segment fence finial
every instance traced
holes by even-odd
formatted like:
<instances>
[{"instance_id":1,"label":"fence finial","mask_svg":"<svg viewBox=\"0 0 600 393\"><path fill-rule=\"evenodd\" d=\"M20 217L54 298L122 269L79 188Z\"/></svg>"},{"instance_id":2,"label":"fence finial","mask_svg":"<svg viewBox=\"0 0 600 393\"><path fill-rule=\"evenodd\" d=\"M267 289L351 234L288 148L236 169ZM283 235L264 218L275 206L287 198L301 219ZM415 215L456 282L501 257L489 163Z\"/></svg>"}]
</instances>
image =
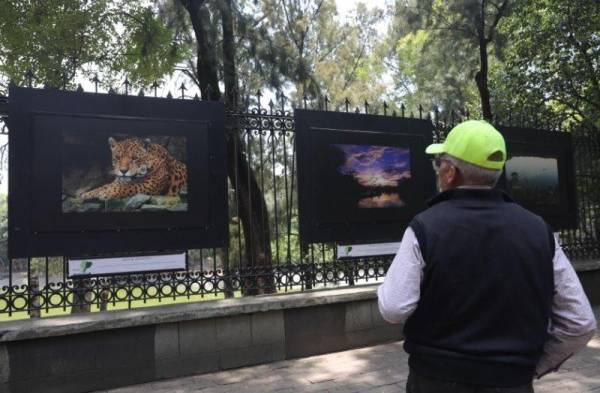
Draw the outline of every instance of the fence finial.
<instances>
[{"instance_id":1,"label":"fence finial","mask_svg":"<svg viewBox=\"0 0 600 393\"><path fill-rule=\"evenodd\" d=\"M271 115L273 112L274 104L272 100L273 99L270 99L268 104L270 112Z\"/></svg>"},{"instance_id":2,"label":"fence finial","mask_svg":"<svg viewBox=\"0 0 600 393\"><path fill-rule=\"evenodd\" d=\"M402 102L400 107L401 111L401 116L404 117L405 117L405 104L403 103Z\"/></svg>"},{"instance_id":3,"label":"fence finial","mask_svg":"<svg viewBox=\"0 0 600 393\"><path fill-rule=\"evenodd\" d=\"M324 101L325 105L325 111L329 110L328 109L328 104L330 103L330 99L329 99L328 95L325 95Z\"/></svg>"},{"instance_id":4,"label":"fence finial","mask_svg":"<svg viewBox=\"0 0 600 393\"><path fill-rule=\"evenodd\" d=\"M365 114L368 114L369 105L366 99L365 100L364 102Z\"/></svg>"},{"instance_id":5,"label":"fence finial","mask_svg":"<svg viewBox=\"0 0 600 393\"><path fill-rule=\"evenodd\" d=\"M84 92L84 90L81 84L78 84L77 89L76 87L76 92L80 93Z\"/></svg>"},{"instance_id":6,"label":"fence finial","mask_svg":"<svg viewBox=\"0 0 600 393\"><path fill-rule=\"evenodd\" d=\"M151 86L151 87L154 91L154 97L157 97L157 90L159 86L159 84L157 80L155 80Z\"/></svg>"},{"instance_id":7,"label":"fence finial","mask_svg":"<svg viewBox=\"0 0 600 393\"><path fill-rule=\"evenodd\" d=\"M145 93L143 88L140 88L139 93L138 91L138 96L140 97L144 97L145 95Z\"/></svg>"},{"instance_id":8,"label":"fence finial","mask_svg":"<svg viewBox=\"0 0 600 393\"><path fill-rule=\"evenodd\" d=\"M30 88L32 88L33 84L34 74L31 68L28 68L26 72L27 86Z\"/></svg>"},{"instance_id":9,"label":"fence finial","mask_svg":"<svg viewBox=\"0 0 600 393\"><path fill-rule=\"evenodd\" d=\"M345 104L346 112L349 112L350 99L349 101L348 97L346 97L344 104Z\"/></svg>"},{"instance_id":10,"label":"fence finial","mask_svg":"<svg viewBox=\"0 0 600 393\"><path fill-rule=\"evenodd\" d=\"M180 87L179 88L180 92L181 90L181 99L185 99L185 92L187 89L184 82L182 82Z\"/></svg>"},{"instance_id":11,"label":"fence finial","mask_svg":"<svg viewBox=\"0 0 600 393\"><path fill-rule=\"evenodd\" d=\"M98 88L100 81L98 77L98 76L97 72L91 80L94 84L95 89L95 93L98 93Z\"/></svg>"},{"instance_id":12,"label":"fence finial","mask_svg":"<svg viewBox=\"0 0 600 393\"><path fill-rule=\"evenodd\" d=\"M167 96L166 97L166 98L171 99L174 97L172 95L169 89Z\"/></svg>"},{"instance_id":13,"label":"fence finial","mask_svg":"<svg viewBox=\"0 0 600 393\"><path fill-rule=\"evenodd\" d=\"M125 87L125 95L128 95L129 94L129 90L130 82L128 79L128 78L127 76L123 84Z\"/></svg>"},{"instance_id":14,"label":"fence finial","mask_svg":"<svg viewBox=\"0 0 600 393\"><path fill-rule=\"evenodd\" d=\"M308 97L307 98L306 94L304 94L302 99L303 99L304 110L305 109L307 109L307 105Z\"/></svg>"},{"instance_id":15,"label":"fence finial","mask_svg":"<svg viewBox=\"0 0 600 393\"><path fill-rule=\"evenodd\" d=\"M388 105L386 101L385 102L384 100L383 105L384 116L387 116L387 111Z\"/></svg>"},{"instance_id":16,"label":"fence finial","mask_svg":"<svg viewBox=\"0 0 600 393\"><path fill-rule=\"evenodd\" d=\"M420 103L418 108L419 112L419 118L421 119L423 118L422 114L423 116L423 108L421 104Z\"/></svg>"}]
</instances>

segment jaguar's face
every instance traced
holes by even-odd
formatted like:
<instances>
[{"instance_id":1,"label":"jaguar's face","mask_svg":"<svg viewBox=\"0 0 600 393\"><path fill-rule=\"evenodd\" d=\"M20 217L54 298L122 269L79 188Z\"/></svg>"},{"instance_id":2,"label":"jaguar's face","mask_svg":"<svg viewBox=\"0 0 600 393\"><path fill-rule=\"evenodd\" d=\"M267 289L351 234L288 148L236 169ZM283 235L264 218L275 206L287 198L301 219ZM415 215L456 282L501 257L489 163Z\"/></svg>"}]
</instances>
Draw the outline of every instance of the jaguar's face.
<instances>
[{"instance_id":1,"label":"jaguar's face","mask_svg":"<svg viewBox=\"0 0 600 393\"><path fill-rule=\"evenodd\" d=\"M112 156L113 171L112 172L119 180L127 182L139 178L145 177L151 169L151 165L147 148L150 141L137 138L131 138L120 141L117 141L110 136L109 140Z\"/></svg>"}]
</instances>

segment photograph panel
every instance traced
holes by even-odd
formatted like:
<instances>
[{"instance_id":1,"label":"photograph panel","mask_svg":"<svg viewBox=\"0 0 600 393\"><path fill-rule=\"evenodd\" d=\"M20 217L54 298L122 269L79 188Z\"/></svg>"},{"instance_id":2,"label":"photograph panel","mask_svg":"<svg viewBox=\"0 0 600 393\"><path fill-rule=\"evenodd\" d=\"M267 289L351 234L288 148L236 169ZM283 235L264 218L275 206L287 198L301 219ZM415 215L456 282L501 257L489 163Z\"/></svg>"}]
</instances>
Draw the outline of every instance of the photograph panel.
<instances>
[{"instance_id":1,"label":"photograph panel","mask_svg":"<svg viewBox=\"0 0 600 393\"><path fill-rule=\"evenodd\" d=\"M516 202L528 207L551 207L560 205L560 190L559 185L558 162L557 158L535 156L531 155L515 156L508 159L506 163L505 170L506 181L509 192Z\"/></svg>"},{"instance_id":2,"label":"photograph panel","mask_svg":"<svg viewBox=\"0 0 600 393\"><path fill-rule=\"evenodd\" d=\"M167 136L159 135L135 136L122 133L91 133L85 134L73 131L63 131L62 206L62 213L119 212L184 212L188 210L187 191L186 138L182 136Z\"/></svg>"}]
</instances>

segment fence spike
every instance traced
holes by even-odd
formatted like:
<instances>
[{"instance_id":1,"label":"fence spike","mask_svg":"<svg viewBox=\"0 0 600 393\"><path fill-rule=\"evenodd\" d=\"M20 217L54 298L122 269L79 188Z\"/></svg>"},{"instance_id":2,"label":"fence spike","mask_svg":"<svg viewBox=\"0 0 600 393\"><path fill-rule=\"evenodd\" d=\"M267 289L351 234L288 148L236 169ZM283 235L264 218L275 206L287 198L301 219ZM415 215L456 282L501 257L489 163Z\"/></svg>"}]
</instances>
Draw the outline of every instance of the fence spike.
<instances>
[{"instance_id":1,"label":"fence spike","mask_svg":"<svg viewBox=\"0 0 600 393\"><path fill-rule=\"evenodd\" d=\"M402 102L400 107L401 111L401 116L404 117L405 117L405 104L403 103ZM412 115L411 116L412 118Z\"/></svg>"},{"instance_id":2,"label":"fence spike","mask_svg":"<svg viewBox=\"0 0 600 393\"><path fill-rule=\"evenodd\" d=\"M286 97L283 92L282 90L280 93L280 95L281 111L284 112L285 110L285 103Z\"/></svg>"},{"instance_id":3,"label":"fence spike","mask_svg":"<svg viewBox=\"0 0 600 393\"><path fill-rule=\"evenodd\" d=\"M261 107L261 101L262 93L260 89L259 89L256 94L257 98L257 106L259 110Z\"/></svg>"},{"instance_id":4,"label":"fence spike","mask_svg":"<svg viewBox=\"0 0 600 393\"><path fill-rule=\"evenodd\" d=\"M30 88L32 88L33 84L34 74L31 68L28 68L26 72L27 86Z\"/></svg>"},{"instance_id":5,"label":"fence spike","mask_svg":"<svg viewBox=\"0 0 600 393\"><path fill-rule=\"evenodd\" d=\"M167 96L166 97L166 98L171 99L174 97L172 95L169 89Z\"/></svg>"},{"instance_id":6,"label":"fence spike","mask_svg":"<svg viewBox=\"0 0 600 393\"><path fill-rule=\"evenodd\" d=\"M76 92L80 93L84 92L84 90L81 84L78 84L77 89L76 87Z\"/></svg>"},{"instance_id":7,"label":"fence spike","mask_svg":"<svg viewBox=\"0 0 600 393\"><path fill-rule=\"evenodd\" d=\"M348 97L346 97L344 104L345 104L346 112L349 112L350 99L349 101Z\"/></svg>"},{"instance_id":8,"label":"fence spike","mask_svg":"<svg viewBox=\"0 0 600 393\"><path fill-rule=\"evenodd\" d=\"M155 80L152 85L151 87L154 91L154 97L157 97L157 90L159 86L159 85L158 81Z\"/></svg>"},{"instance_id":9,"label":"fence spike","mask_svg":"<svg viewBox=\"0 0 600 393\"><path fill-rule=\"evenodd\" d=\"M193 99L197 101L201 99L200 98L197 93L196 93L193 98Z\"/></svg>"},{"instance_id":10,"label":"fence spike","mask_svg":"<svg viewBox=\"0 0 600 393\"><path fill-rule=\"evenodd\" d=\"M366 99L365 100L364 102L365 114L368 114L369 105Z\"/></svg>"},{"instance_id":11,"label":"fence spike","mask_svg":"<svg viewBox=\"0 0 600 393\"><path fill-rule=\"evenodd\" d=\"M387 111L388 105L386 101L384 99L383 106L384 116L387 116Z\"/></svg>"},{"instance_id":12,"label":"fence spike","mask_svg":"<svg viewBox=\"0 0 600 393\"><path fill-rule=\"evenodd\" d=\"M185 92L187 89L184 83L185 82L182 82L180 88L179 86L179 90L181 90L181 99L185 99Z\"/></svg>"},{"instance_id":13,"label":"fence spike","mask_svg":"<svg viewBox=\"0 0 600 393\"><path fill-rule=\"evenodd\" d=\"M360 110L358 106L355 108L355 113L358 113L356 114L360 113Z\"/></svg>"},{"instance_id":14,"label":"fence spike","mask_svg":"<svg viewBox=\"0 0 600 393\"><path fill-rule=\"evenodd\" d=\"M138 96L140 97L144 97L145 95L145 93L143 88L140 88L139 93L138 91Z\"/></svg>"},{"instance_id":15,"label":"fence spike","mask_svg":"<svg viewBox=\"0 0 600 393\"><path fill-rule=\"evenodd\" d=\"M128 95L129 94L129 90L130 82L128 79L128 78L127 76L123 84L125 85L125 95Z\"/></svg>"},{"instance_id":16,"label":"fence spike","mask_svg":"<svg viewBox=\"0 0 600 393\"><path fill-rule=\"evenodd\" d=\"M328 109L328 104L330 103L330 99L329 99L328 95L325 95L324 104L325 102L325 111L329 110Z\"/></svg>"},{"instance_id":17,"label":"fence spike","mask_svg":"<svg viewBox=\"0 0 600 393\"><path fill-rule=\"evenodd\" d=\"M270 112L271 115L273 112L274 104L272 100L273 99L270 99L268 104Z\"/></svg>"},{"instance_id":18,"label":"fence spike","mask_svg":"<svg viewBox=\"0 0 600 393\"><path fill-rule=\"evenodd\" d=\"M308 97L307 98L306 94L304 94L302 99L303 101L304 109L307 109L307 105Z\"/></svg>"},{"instance_id":19,"label":"fence spike","mask_svg":"<svg viewBox=\"0 0 600 393\"><path fill-rule=\"evenodd\" d=\"M423 108L421 104L420 103L418 108L419 112L419 117L420 119L424 118L422 116L423 112Z\"/></svg>"},{"instance_id":20,"label":"fence spike","mask_svg":"<svg viewBox=\"0 0 600 393\"><path fill-rule=\"evenodd\" d=\"M116 92L111 86L108 91L108 94L116 94Z\"/></svg>"},{"instance_id":21,"label":"fence spike","mask_svg":"<svg viewBox=\"0 0 600 393\"><path fill-rule=\"evenodd\" d=\"M100 81L98 77L98 76L97 72L91 80L94 84L95 88L95 93L98 93L98 88Z\"/></svg>"}]
</instances>

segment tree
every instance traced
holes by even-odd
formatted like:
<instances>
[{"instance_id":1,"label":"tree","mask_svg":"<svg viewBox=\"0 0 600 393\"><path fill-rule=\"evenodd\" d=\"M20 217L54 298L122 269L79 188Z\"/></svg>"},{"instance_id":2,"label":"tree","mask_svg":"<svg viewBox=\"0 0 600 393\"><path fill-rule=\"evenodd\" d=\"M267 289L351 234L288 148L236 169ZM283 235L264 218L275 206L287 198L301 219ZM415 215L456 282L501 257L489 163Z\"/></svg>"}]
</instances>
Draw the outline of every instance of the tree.
<instances>
[{"instance_id":1,"label":"tree","mask_svg":"<svg viewBox=\"0 0 600 393\"><path fill-rule=\"evenodd\" d=\"M594 1L544 0L531 0L515 4L513 14L498 26L507 39L507 44L502 53L503 62L492 71L493 102L505 116L518 109L530 116L534 115L543 123L566 126L570 123L578 127L582 126L600 132L600 60L600 3Z\"/></svg>"},{"instance_id":2,"label":"tree","mask_svg":"<svg viewBox=\"0 0 600 393\"><path fill-rule=\"evenodd\" d=\"M433 51L446 54L445 61L439 67L446 67L452 63L465 68L461 71L472 75L478 91L482 116L487 119L492 119L492 113L488 83L489 63L489 48L492 43L496 47L502 47L505 38L499 33L497 27L500 20L508 14L511 3L509 0L454 0L450 1L434 0L397 0L396 5L396 18L395 27L401 37L411 32L416 33L420 30L425 30L428 34L417 37L416 44L427 46L432 46ZM474 68L475 63L478 67Z\"/></svg>"},{"instance_id":3,"label":"tree","mask_svg":"<svg viewBox=\"0 0 600 393\"><path fill-rule=\"evenodd\" d=\"M54 0L41 2L32 0L3 0L0 6L0 73L4 78L1 82L0 88L5 91L9 79L21 84L27 83L28 70L33 71L34 84L58 87L72 87L73 80L79 73L85 77L89 77L100 70L104 72L106 84L110 84L118 73L126 73L133 83L147 84L169 73L186 52L185 46L179 45L172 32L157 19L152 9L144 6L140 3L121 0Z\"/></svg>"}]
</instances>

